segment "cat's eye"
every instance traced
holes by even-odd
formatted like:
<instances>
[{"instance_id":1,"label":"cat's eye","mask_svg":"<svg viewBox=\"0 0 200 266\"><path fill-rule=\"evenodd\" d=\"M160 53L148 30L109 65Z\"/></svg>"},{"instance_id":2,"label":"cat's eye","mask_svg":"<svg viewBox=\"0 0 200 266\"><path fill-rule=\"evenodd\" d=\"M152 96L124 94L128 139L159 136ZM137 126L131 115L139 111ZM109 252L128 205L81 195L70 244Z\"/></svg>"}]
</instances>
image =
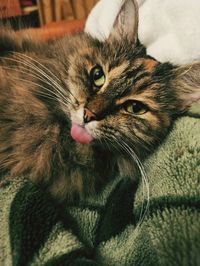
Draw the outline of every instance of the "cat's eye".
<instances>
[{"instance_id":1,"label":"cat's eye","mask_svg":"<svg viewBox=\"0 0 200 266\"><path fill-rule=\"evenodd\" d=\"M106 78L105 79L105 75L102 68L100 66L96 66L93 68L92 69L90 73L90 77L91 81L92 82L94 86L99 88L103 86L105 82Z\"/></svg>"},{"instance_id":2,"label":"cat's eye","mask_svg":"<svg viewBox=\"0 0 200 266\"><path fill-rule=\"evenodd\" d=\"M124 109L129 113L135 114L137 115L141 115L147 112L148 111L148 107L146 105L139 101L133 100L134 101L130 100L132 101L127 101L124 105Z\"/></svg>"}]
</instances>

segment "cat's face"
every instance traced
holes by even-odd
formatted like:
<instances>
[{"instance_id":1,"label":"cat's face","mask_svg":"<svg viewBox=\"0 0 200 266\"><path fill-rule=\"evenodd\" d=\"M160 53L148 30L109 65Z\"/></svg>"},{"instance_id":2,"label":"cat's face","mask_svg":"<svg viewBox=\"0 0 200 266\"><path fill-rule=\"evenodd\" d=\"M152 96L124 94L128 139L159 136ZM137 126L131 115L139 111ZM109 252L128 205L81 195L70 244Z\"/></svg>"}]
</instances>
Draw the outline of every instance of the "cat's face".
<instances>
[{"instance_id":1,"label":"cat's face","mask_svg":"<svg viewBox=\"0 0 200 266\"><path fill-rule=\"evenodd\" d=\"M172 123L174 117L187 109L192 102L199 99L199 84L194 84L193 89L191 87L192 82L199 81L199 68L198 64L181 68L177 68L168 63L162 64L147 55L145 49L137 43L137 15L138 13L136 1L130 0L124 3L114 23L109 36L103 42L91 39L86 36L85 39L77 40L77 47L69 57L68 84L68 88L72 92L71 101L77 100L78 104L71 109L70 113L72 125L71 131L71 135L74 140L81 143L92 143L101 142L119 148L125 145L131 146L139 153L154 147L155 143L160 142ZM190 82L190 86L186 83Z\"/></svg>"},{"instance_id":2,"label":"cat's face","mask_svg":"<svg viewBox=\"0 0 200 266\"><path fill-rule=\"evenodd\" d=\"M131 144L135 149L150 148L165 133L171 122L177 100L170 83L173 75L173 67L169 64L161 64L146 55L143 47L139 45L135 47L127 39L122 42L102 42L92 41L89 37L86 42L82 42L82 47L73 52L69 59L68 82L68 87L71 92L70 101L74 103L71 107L70 113L72 124L71 134L73 139L78 142L85 143L106 142L114 146L120 146L125 142ZM78 103L76 106L76 99Z\"/></svg>"},{"instance_id":3,"label":"cat's face","mask_svg":"<svg viewBox=\"0 0 200 266\"><path fill-rule=\"evenodd\" d=\"M183 111L193 101L199 99L199 92L195 92L199 85L193 83L198 80L199 65L188 66L178 69L167 63L163 64L146 55L145 47L136 43L137 29L137 7L134 0L130 0L125 2L117 17L109 37L103 41L95 40L84 33L79 35L61 40L50 46L36 46L30 49L30 45L13 35L0 37L2 41L8 39L7 43L16 52L20 52L21 56L15 53L15 58L10 59L10 63L18 65L10 76L12 80L14 72L17 76L16 88L21 86L19 94L27 94L27 86L37 96L43 96L46 100L47 110L43 107L46 111L49 120L54 123L56 117L58 124L63 120L71 119L71 125L67 125L66 129L71 137L71 141L86 144L96 143L119 149L125 144L131 146L138 152L154 147L155 143L160 141L167 131L171 124L173 116ZM23 98L25 109L29 108L31 112L35 99L31 95ZM22 84L22 80L28 75L28 79ZM53 108L49 103L53 98ZM61 126L65 128L65 123L61 122Z\"/></svg>"}]
</instances>

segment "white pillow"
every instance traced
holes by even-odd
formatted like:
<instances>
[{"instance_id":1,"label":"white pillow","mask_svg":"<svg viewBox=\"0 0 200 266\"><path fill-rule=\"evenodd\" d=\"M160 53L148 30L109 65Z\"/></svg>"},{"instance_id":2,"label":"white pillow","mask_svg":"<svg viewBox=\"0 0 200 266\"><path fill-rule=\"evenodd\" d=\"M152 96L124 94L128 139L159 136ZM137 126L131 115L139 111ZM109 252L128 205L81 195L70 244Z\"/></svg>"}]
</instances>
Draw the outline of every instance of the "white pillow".
<instances>
[{"instance_id":1,"label":"white pillow","mask_svg":"<svg viewBox=\"0 0 200 266\"><path fill-rule=\"evenodd\" d=\"M168 61L177 64L189 63L200 58L200 0L138 0L139 8L139 27L138 32L139 40L145 45L148 54L154 57L161 62L165 62ZM89 33L93 36L102 40L108 37L113 24L118 13L122 5L126 0L100 0L91 12L86 22L85 31Z\"/></svg>"}]
</instances>

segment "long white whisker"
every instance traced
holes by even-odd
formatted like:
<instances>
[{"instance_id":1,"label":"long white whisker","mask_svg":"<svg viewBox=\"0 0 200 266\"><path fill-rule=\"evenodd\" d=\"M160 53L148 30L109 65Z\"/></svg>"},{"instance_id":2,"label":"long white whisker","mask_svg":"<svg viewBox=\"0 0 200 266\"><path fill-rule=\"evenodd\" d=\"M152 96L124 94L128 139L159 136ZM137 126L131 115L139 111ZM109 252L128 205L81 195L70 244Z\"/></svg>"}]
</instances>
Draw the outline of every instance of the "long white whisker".
<instances>
[{"instance_id":1,"label":"long white whisker","mask_svg":"<svg viewBox=\"0 0 200 266\"><path fill-rule=\"evenodd\" d=\"M49 78L50 77L47 77L43 71L42 71L36 66L28 62L29 63L22 61L21 61L11 58L5 58L4 56L4 59L7 59L14 62L20 63L31 68L31 69L36 71L36 73L38 73L50 81L51 83L48 83L48 84L52 86L53 85L51 81ZM61 90L57 90L58 93L62 96L64 95L59 91ZM47 80L46 82L43 78L43 82L44 80L47 84Z\"/></svg>"},{"instance_id":2,"label":"long white whisker","mask_svg":"<svg viewBox=\"0 0 200 266\"><path fill-rule=\"evenodd\" d=\"M125 152L131 156L136 163L140 170L140 166L139 168L138 163L135 157L135 156L132 155L132 154L126 146L123 146L125 145L118 142L118 146L119 144ZM142 220L142 216L144 207L143 201L144 203L144 180L142 177L142 182L143 194L143 198L142 205L140 213L139 220L140 221ZM137 223L140 224L140 223L141 222ZM141 170L140 171L141 173Z\"/></svg>"},{"instance_id":3,"label":"long white whisker","mask_svg":"<svg viewBox=\"0 0 200 266\"><path fill-rule=\"evenodd\" d=\"M26 58L27 60L25 61L29 60L27 61L30 62L30 60L39 65L44 69L50 73L48 74L50 74L59 82L60 82L59 78L51 71L46 67L42 64L33 58L25 54L22 54L18 52L13 52L13 54L22 59Z\"/></svg>"},{"instance_id":4,"label":"long white whisker","mask_svg":"<svg viewBox=\"0 0 200 266\"><path fill-rule=\"evenodd\" d=\"M66 95L67 96L65 91L56 83L58 82L56 82L45 72L37 66L36 65L31 63L32 62L25 60L27 61L22 61L21 63L27 66L28 66L36 71L50 82L50 84L55 86L57 88L57 92L62 96Z\"/></svg>"},{"instance_id":5,"label":"long white whisker","mask_svg":"<svg viewBox=\"0 0 200 266\"><path fill-rule=\"evenodd\" d=\"M28 75L32 77L36 78L41 81L48 85L52 86L52 84L50 83L39 74L34 72L36 74L30 73L26 70L28 69L20 65L20 69L17 69L13 67L3 66L4 69L12 70L17 72L21 72L20 73ZM32 68L31 69L32 71Z\"/></svg>"},{"instance_id":6,"label":"long white whisker","mask_svg":"<svg viewBox=\"0 0 200 266\"><path fill-rule=\"evenodd\" d=\"M145 171L142 164L139 159L135 152L124 142L120 143L113 134L111 138L108 138L104 133L104 139L107 139L110 144L114 146L115 149L120 150L118 149L119 145L121 147L120 152L123 150L133 158L134 162L136 162L137 165L140 171L142 178L143 197L143 199L139 217L137 228L139 228L143 221L149 208L149 192L148 179ZM144 192L146 186L147 192L147 203L144 211L144 207L145 196ZM115 144L116 142L116 146Z\"/></svg>"},{"instance_id":7,"label":"long white whisker","mask_svg":"<svg viewBox=\"0 0 200 266\"><path fill-rule=\"evenodd\" d=\"M24 54L21 54L22 53L14 52L15 55L18 55L19 58L24 59L24 57L28 59L28 62L30 62L30 60L36 63L36 64L39 64L41 68L43 68L43 72L46 73L46 75L48 75L49 78L51 78L51 81L54 83L55 86L57 86L57 88L61 90L61 92L65 93L65 90L63 90L62 86L60 85L60 81L59 78L51 71L48 68L39 62L35 60L35 59L27 55ZM76 104L79 104L78 100L75 97L72 92L68 89L68 91L72 96L73 97L76 103ZM57 82L51 78L52 75L58 82ZM51 75L50 77L47 73L48 72ZM47 72L44 71L45 69ZM26 60L27 61L27 60ZM41 69L42 70L42 69ZM58 82L59 82L59 83Z\"/></svg>"},{"instance_id":8,"label":"long white whisker","mask_svg":"<svg viewBox=\"0 0 200 266\"><path fill-rule=\"evenodd\" d=\"M38 70L35 75L31 74L31 73L18 69L16 69L12 67L2 66L6 69L11 70L18 72L20 72L33 77L38 79L39 80L52 87L52 83L48 82L47 80L42 77L40 73L38 75ZM58 95L52 91L50 89L49 92L50 92L58 97L62 99L62 98L66 101L67 99L67 102L73 105L71 101L70 102L69 98L66 98L67 94L66 96L61 93L60 94L60 90L56 89L56 91L58 94ZM32 70L36 70L35 69L33 65L29 65L28 63L26 64L23 62L16 60L12 58L5 58L4 56L4 59L7 59L11 61L18 62L19 62L30 67ZM19 67L23 69L26 70L26 68L21 66ZM41 85L34 83L40 87L42 87ZM45 88L44 86L43 88ZM55 90L55 87L54 88ZM47 91L47 88L46 89Z\"/></svg>"},{"instance_id":9,"label":"long white whisker","mask_svg":"<svg viewBox=\"0 0 200 266\"><path fill-rule=\"evenodd\" d=\"M25 82L31 84L35 85L43 89L48 92L50 92L50 94L48 93L43 92L39 91L36 91L36 94L43 96L44 96L49 99L56 100L67 107L69 106L63 101L63 99L58 98L57 95L58 94L52 93L52 91L45 87L32 81L30 81L18 78L19 77L12 77L13 79ZM69 103L68 101L67 103ZM54 97L55 96L57 97Z\"/></svg>"},{"instance_id":10,"label":"long white whisker","mask_svg":"<svg viewBox=\"0 0 200 266\"><path fill-rule=\"evenodd\" d=\"M19 61L20 57L19 59L9 58L5 58L4 56L4 59L8 59L8 60L23 64L24 65L30 67L31 69L36 71L37 74L38 72L41 78L42 76L46 79L42 79L44 82L52 86L52 85L56 86L56 90L60 95L61 96L63 97L64 96L63 93L64 92L66 93L65 91L61 92L60 90L61 89L57 87L57 84L55 84L53 79L50 78L52 77L50 77L41 69L34 64L33 64L29 61L25 60L27 61ZM23 59L22 57L21 59ZM54 88L55 90L55 87Z\"/></svg>"},{"instance_id":11,"label":"long white whisker","mask_svg":"<svg viewBox=\"0 0 200 266\"><path fill-rule=\"evenodd\" d=\"M55 96L55 99L59 99L59 101L63 103L66 102L70 104L73 104L68 100L70 99L65 99L67 98L63 96L61 99L60 95L58 95L52 90L51 90L46 87L42 86L42 85L30 80L21 79L18 77L13 77L11 78L17 79L24 82L28 82L33 84L37 86L38 87L43 88L44 90L49 92L49 95ZM19 70L13 69L15 68L4 67L5 69L12 70L23 73L29 76L31 76L35 78L37 78L42 81L44 80L38 77L30 73L26 73L25 71ZM49 82L43 82L47 84L48 85L52 85L48 83ZM37 91L37 94L41 93L41 91Z\"/></svg>"},{"instance_id":12,"label":"long white whisker","mask_svg":"<svg viewBox=\"0 0 200 266\"><path fill-rule=\"evenodd\" d=\"M144 219L146 214L147 214L149 207L149 200L150 198L148 177L147 176L143 166L140 160L135 152L134 152L124 141L123 144L125 147L127 151L132 157L137 164L141 173L143 182L145 183L142 183L146 186L147 198L147 202L144 212L143 211L142 209L141 216L139 219L138 225L140 226ZM143 216L142 213L143 212ZM143 210L143 207L142 208Z\"/></svg>"}]
</instances>

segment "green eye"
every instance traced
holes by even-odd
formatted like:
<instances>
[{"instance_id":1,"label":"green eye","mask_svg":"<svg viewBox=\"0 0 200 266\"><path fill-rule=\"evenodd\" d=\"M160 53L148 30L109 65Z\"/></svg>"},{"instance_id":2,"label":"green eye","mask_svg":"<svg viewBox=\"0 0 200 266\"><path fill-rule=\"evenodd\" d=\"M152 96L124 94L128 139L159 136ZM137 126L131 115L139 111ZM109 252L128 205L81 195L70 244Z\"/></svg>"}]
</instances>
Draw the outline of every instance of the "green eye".
<instances>
[{"instance_id":1,"label":"green eye","mask_svg":"<svg viewBox=\"0 0 200 266\"><path fill-rule=\"evenodd\" d=\"M148 107L141 102L139 101L127 101L124 106L124 109L129 113L135 114L137 115L141 115L147 112L148 111Z\"/></svg>"},{"instance_id":2,"label":"green eye","mask_svg":"<svg viewBox=\"0 0 200 266\"><path fill-rule=\"evenodd\" d=\"M105 79L105 75L101 67L100 66L96 66L93 68L92 69L90 73L90 77L92 82L94 86L98 87L102 87L104 85L106 77Z\"/></svg>"}]
</instances>

